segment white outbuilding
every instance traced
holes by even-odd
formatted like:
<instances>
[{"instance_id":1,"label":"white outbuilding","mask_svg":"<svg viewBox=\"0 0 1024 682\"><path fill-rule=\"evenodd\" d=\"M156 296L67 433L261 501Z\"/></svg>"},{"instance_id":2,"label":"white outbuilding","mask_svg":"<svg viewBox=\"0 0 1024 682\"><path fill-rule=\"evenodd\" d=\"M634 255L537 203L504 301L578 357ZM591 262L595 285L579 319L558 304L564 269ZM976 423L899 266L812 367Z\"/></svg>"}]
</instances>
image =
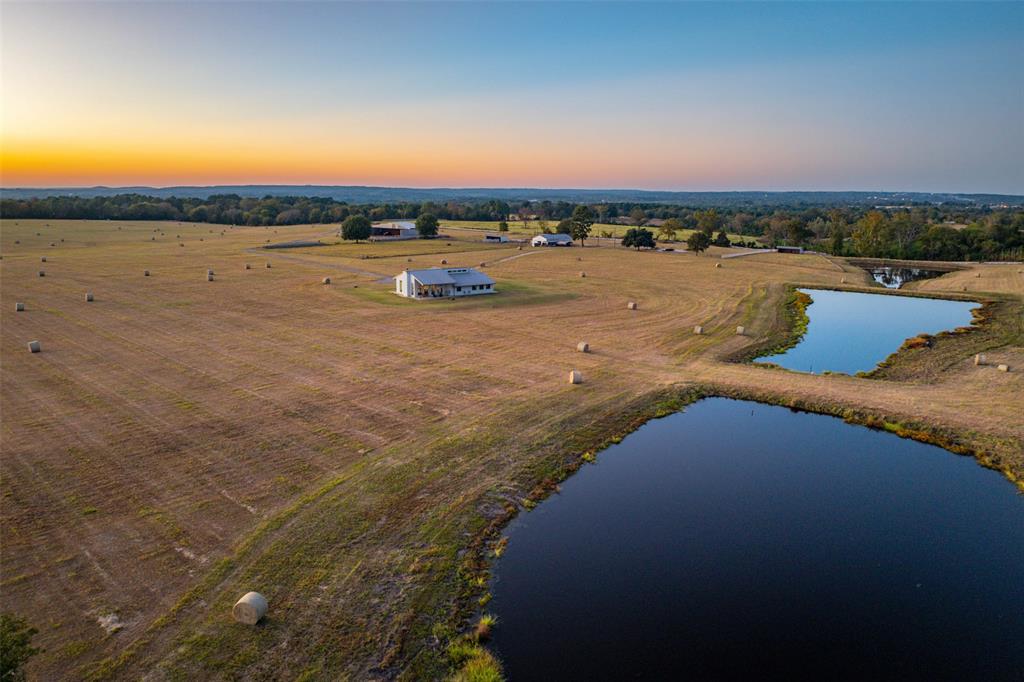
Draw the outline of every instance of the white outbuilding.
<instances>
[{"instance_id":1,"label":"white outbuilding","mask_svg":"<svg viewBox=\"0 0 1024 682\"><path fill-rule=\"evenodd\" d=\"M496 293L494 280L473 268L432 268L416 270L406 270L395 276L395 293L408 298L421 299L469 296Z\"/></svg>"},{"instance_id":2,"label":"white outbuilding","mask_svg":"<svg viewBox=\"0 0 1024 682\"><path fill-rule=\"evenodd\" d=\"M571 236L567 234L561 233L559 234L541 234L534 237L531 241L531 245L535 247L542 246L572 246L573 242Z\"/></svg>"}]
</instances>

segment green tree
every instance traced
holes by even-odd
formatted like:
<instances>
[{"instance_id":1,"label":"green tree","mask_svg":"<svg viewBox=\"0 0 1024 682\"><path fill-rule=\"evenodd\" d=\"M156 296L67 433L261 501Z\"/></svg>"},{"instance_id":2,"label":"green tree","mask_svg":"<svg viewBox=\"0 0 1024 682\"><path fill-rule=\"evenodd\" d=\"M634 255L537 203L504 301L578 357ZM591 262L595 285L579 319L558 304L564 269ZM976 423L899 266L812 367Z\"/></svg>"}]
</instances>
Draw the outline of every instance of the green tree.
<instances>
[{"instance_id":1,"label":"green tree","mask_svg":"<svg viewBox=\"0 0 1024 682\"><path fill-rule=\"evenodd\" d=\"M646 213L642 208L638 206L632 209L630 213L630 219L636 227L641 227L646 224L648 219Z\"/></svg>"},{"instance_id":2,"label":"green tree","mask_svg":"<svg viewBox=\"0 0 1024 682\"><path fill-rule=\"evenodd\" d=\"M887 221L884 214L879 211L869 211L857 224L852 236L853 244L857 255L868 257L883 257L886 253L886 249L888 241L887 228Z\"/></svg>"},{"instance_id":3,"label":"green tree","mask_svg":"<svg viewBox=\"0 0 1024 682\"><path fill-rule=\"evenodd\" d=\"M830 251L832 255L839 256L843 255L844 249L845 232L843 227L837 224L833 223L832 230Z\"/></svg>"},{"instance_id":4,"label":"green tree","mask_svg":"<svg viewBox=\"0 0 1024 682\"><path fill-rule=\"evenodd\" d=\"M420 214L416 221L416 228L421 238L433 237L437 235L439 227L438 220L435 215L428 213Z\"/></svg>"},{"instance_id":5,"label":"green tree","mask_svg":"<svg viewBox=\"0 0 1024 682\"><path fill-rule=\"evenodd\" d=\"M357 241L368 239L371 234L371 223L369 219L362 215L351 215L342 223L341 230L341 235L344 240L352 240Z\"/></svg>"},{"instance_id":6,"label":"green tree","mask_svg":"<svg viewBox=\"0 0 1024 682\"><path fill-rule=\"evenodd\" d=\"M677 218L669 218L663 222L658 231L659 238L664 241L667 240L675 240L678 232L684 228Z\"/></svg>"},{"instance_id":7,"label":"green tree","mask_svg":"<svg viewBox=\"0 0 1024 682\"><path fill-rule=\"evenodd\" d=\"M627 230L622 239L622 245L626 247L634 247L637 251L641 248L655 248L656 243L652 232L646 229L640 228L631 228Z\"/></svg>"},{"instance_id":8,"label":"green tree","mask_svg":"<svg viewBox=\"0 0 1024 682\"><path fill-rule=\"evenodd\" d=\"M699 253L707 249L711 244L711 237L705 232L700 230L692 233L687 240L688 249L699 255Z\"/></svg>"},{"instance_id":9,"label":"green tree","mask_svg":"<svg viewBox=\"0 0 1024 682\"><path fill-rule=\"evenodd\" d=\"M499 222L498 229L499 232L508 232L509 230L509 226L507 221L503 220Z\"/></svg>"},{"instance_id":10,"label":"green tree","mask_svg":"<svg viewBox=\"0 0 1024 682\"><path fill-rule=\"evenodd\" d=\"M725 247L730 247L731 243L725 231L721 230L717 235L713 242L714 246Z\"/></svg>"},{"instance_id":11,"label":"green tree","mask_svg":"<svg viewBox=\"0 0 1024 682\"><path fill-rule=\"evenodd\" d=\"M595 221L595 217L593 212L587 205L577 205L573 211L571 219L571 235L573 239L580 242L581 246L585 246L585 240L590 236L591 228Z\"/></svg>"},{"instance_id":12,"label":"green tree","mask_svg":"<svg viewBox=\"0 0 1024 682\"><path fill-rule=\"evenodd\" d=\"M29 658L40 651L36 648L31 646L31 639L38 631L30 626L23 618L10 614L0 614L0 679L4 682L19 682L25 679L23 667Z\"/></svg>"},{"instance_id":13,"label":"green tree","mask_svg":"<svg viewBox=\"0 0 1024 682\"><path fill-rule=\"evenodd\" d=\"M697 228L704 233L710 238L714 231L722 226L722 219L715 208L703 211L699 211L694 214L697 224Z\"/></svg>"}]
</instances>

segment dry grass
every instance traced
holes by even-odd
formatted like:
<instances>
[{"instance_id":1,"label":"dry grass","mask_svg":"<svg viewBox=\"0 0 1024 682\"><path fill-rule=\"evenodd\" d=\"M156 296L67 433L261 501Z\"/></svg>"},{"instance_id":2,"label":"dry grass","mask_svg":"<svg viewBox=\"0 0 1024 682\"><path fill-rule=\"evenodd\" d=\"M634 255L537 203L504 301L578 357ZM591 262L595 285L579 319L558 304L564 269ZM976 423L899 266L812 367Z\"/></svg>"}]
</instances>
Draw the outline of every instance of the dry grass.
<instances>
[{"instance_id":1,"label":"dry grass","mask_svg":"<svg viewBox=\"0 0 1024 682\"><path fill-rule=\"evenodd\" d=\"M866 285L858 270L814 256L758 255L734 260L717 270L715 256L627 251L619 248L529 249L481 244L478 231L449 230L454 240L258 251L274 268L243 269L265 240L328 239L334 231L324 226L214 229L207 225L25 220L0 225L0 306L3 576L4 607L29 617L45 650L30 666L38 679L94 675L133 679L152 669L172 677L436 677L446 657L430 626L458 617L462 596L479 591L478 574L466 574L459 552L496 528L521 502L553 486L565 454L575 462L629 424L618 417L663 389L695 382L927 421L958 432L966 444L996 452L1007 470L1024 473L1023 372L1004 373L949 356L949 370L925 382L801 375L721 361L774 330L787 284L839 286L840 278ZM502 294L469 301L416 303L397 299L381 281L410 264L427 267L443 255L453 266L486 262ZM230 605L250 588L266 595L272 607L261 628L241 628L230 621ZM966 280L1020 302L1024 283L1015 266L983 266L983 276ZM1024 349L1015 343L985 350L992 361L1024 366ZM571 367L581 370L587 383L570 387L564 378ZM44 352L30 355L24 344L39 338ZM35 275L43 251L48 257L46 278ZM576 353L578 339L586 338L594 353ZM199 275L208 268L220 273L212 284ZM81 304L83 291L96 292L94 304ZM589 276L578 277L580 254ZM336 286L319 285L328 272ZM108 633L112 615L121 628Z\"/></svg>"}]
</instances>

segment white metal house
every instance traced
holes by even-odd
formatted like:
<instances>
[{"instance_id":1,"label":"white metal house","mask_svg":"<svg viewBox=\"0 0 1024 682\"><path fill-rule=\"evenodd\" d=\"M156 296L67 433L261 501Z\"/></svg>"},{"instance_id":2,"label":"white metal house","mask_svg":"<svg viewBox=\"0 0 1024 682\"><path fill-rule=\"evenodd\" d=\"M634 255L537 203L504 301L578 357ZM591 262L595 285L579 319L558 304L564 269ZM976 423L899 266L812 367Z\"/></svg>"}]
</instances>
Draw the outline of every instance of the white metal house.
<instances>
[{"instance_id":1,"label":"white metal house","mask_svg":"<svg viewBox=\"0 0 1024 682\"><path fill-rule=\"evenodd\" d=\"M486 234L483 239L484 242L505 243L509 241L508 236L501 234Z\"/></svg>"},{"instance_id":2,"label":"white metal house","mask_svg":"<svg viewBox=\"0 0 1024 682\"><path fill-rule=\"evenodd\" d=\"M417 270L406 270L395 276L395 293L402 296L417 299L467 296L496 293L494 280L473 268L432 268Z\"/></svg>"},{"instance_id":3,"label":"white metal house","mask_svg":"<svg viewBox=\"0 0 1024 682\"><path fill-rule=\"evenodd\" d=\"M531 241L531 245L535 247L540 246L572 246L573 242L571 236L567 234L541 234L534 237Z\"/></svg>"}]
</instances>

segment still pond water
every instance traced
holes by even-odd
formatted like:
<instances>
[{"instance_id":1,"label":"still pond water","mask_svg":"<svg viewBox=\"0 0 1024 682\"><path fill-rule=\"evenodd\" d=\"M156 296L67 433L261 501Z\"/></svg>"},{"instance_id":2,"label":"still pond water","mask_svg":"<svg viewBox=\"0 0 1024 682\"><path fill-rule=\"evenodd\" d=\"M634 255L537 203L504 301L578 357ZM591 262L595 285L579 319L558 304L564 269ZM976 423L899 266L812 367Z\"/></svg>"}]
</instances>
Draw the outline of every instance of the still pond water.
<instances>
[{"instance_id":1,"label":"still pond water","mask_svg":"<svg viewBox=\"0 0 1024 682\"><path fill-rule=\"evenodd\" d=\"M904 284L913 281L938 277L948 273L944 271L932 270L917 268L897 267L887 266L866 268L876 282L887 288L898 289Z\"/></svg>"},{"instance_id":2,"label":"still pond water","mask_svg":"<svg viewBox=\"0 0 1024 682\"><path fill-rule=\"evenodd\" d=\"M761 362L772 362L788 369L807 372L833 371L854 374L859 371L869 371L901 346L904 340L922 333L932 334L972 324L972 309L979 307L978 303L900 296L808 289L799 289L813 298L807 309L809 321L807 332L797 345L781 354L757 358Z\"/></svg>"},{"instance_id":3,"label":"still pond water","mask_svg":"<svg viewBox=\"0 0 1024 682\"><path fill-rule=\"evenodd\" d=\"M499 617L494 644L511 680L740 679L1018 679L1024 665L1024 498L999 474L946 451L827 417L742 401L706 398L681 412L646 424L566 481L561 491L512 523L508 548L496 565L490 609Z\"/></svg>"}]
</instances>

